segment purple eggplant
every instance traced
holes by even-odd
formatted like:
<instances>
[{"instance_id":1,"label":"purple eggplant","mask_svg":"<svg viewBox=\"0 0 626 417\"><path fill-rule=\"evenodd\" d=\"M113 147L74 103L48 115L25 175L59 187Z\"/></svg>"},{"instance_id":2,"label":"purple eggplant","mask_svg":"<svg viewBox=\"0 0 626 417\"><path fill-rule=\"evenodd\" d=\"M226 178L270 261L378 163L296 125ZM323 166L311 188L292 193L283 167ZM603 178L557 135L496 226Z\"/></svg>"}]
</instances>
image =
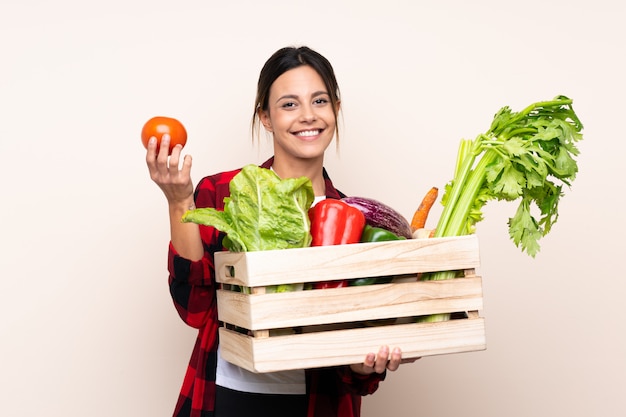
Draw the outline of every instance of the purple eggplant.
<instances>
[{"instance_id":1,"label":"purple eggplant","mask_svg":"<svg viewBox=\"0 0 626 417\"><path fill-rule=\"evenodd\" d=\"M370 198L360 197L345 197L341 200L350 205L359 209L364 214L366 221L370 226L382 228L392 232L398 236L402 236L408 239L412 238L412 230L410 224L407 219L398 212L389 206L379 201Z\"/></svg>"}]
</instances>

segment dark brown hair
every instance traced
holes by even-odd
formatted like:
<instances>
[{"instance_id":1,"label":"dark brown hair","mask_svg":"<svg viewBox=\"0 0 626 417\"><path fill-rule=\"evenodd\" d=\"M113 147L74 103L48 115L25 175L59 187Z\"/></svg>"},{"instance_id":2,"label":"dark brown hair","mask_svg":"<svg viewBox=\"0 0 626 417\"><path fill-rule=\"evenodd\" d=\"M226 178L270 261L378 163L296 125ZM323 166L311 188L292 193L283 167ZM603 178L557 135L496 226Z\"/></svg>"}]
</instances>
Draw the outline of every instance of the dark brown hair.
<instances>
[{"instance_id":1,"label":"dark brown hair","mask_svg":"<svg viewBox=\"0 0 626 417\"><path fill-rule=\"evenodd\" d=\"M275 80L287 71L302 66L307 65L314 69L320 76L327 88L336 122L335 131L337 138L339 134L338 127L338 104L340 100L340 92L333 68L329 61L323 56L317 52L305 46L299 47L284 47L275 52L265 63L260 73L257 87L257 91L252 122L253 135L256 127L260 128L259 124L258 113L261 110L266 111L268 108L268 102L270 89Z\"/></svg>"}]
</instances>

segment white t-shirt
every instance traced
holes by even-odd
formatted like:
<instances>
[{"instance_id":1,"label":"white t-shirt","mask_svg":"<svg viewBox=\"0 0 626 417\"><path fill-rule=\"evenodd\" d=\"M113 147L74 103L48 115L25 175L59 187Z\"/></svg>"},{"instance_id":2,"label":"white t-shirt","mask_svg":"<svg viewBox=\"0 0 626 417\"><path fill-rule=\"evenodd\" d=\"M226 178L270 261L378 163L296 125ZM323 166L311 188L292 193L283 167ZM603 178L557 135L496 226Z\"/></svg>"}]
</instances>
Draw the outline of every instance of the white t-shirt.
<instances>
[{"instance_id":1,"label":"white t-shirt","mask_svg":"<svg viewBox=\"0 0 626 417\"><path fill-rule=\"evenodd\" d=\"M323 200L326 199L326 196L315 196L314 201L312 204L312 206L316 205L318 202Z\"/></svg>"},{"instance_id":2,"label":"white t-shirt","mask_svg":"<svg viewBox=\"0 0 626 417\"><path fill-rule=\"evenodd\" d=\"M304 370L294 370L266 373L254 373L230 363L222 359L218 345L218 357L216 379L216 384L223 387L245 392L271 394L306 394L305 374Z\"/></svg>"}]
</instances>

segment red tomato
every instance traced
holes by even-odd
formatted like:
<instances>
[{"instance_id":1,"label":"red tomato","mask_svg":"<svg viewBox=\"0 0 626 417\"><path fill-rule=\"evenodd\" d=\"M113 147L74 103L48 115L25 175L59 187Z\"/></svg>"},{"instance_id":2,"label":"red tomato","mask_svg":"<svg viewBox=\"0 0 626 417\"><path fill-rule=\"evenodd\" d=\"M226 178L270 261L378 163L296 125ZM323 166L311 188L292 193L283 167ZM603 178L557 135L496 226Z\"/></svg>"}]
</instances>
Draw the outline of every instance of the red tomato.
<instances>
[{"instance_id":1,"label":"red tomato","mask_svg":"<svg viewBox=\"0 0 626 417\"><path fill-rule=\"evenodd\" d=\"M154 136L157 140L157 151L160 144L162 136L166 133L170 135L169 155L177 144L185 145L187 140L187 133L185 128L181 122L176 119L168 117L157 116L152 118L145 123L142 129L141 136L143 145L147 148L149 139Z\"/></svg>"}]
</instances>

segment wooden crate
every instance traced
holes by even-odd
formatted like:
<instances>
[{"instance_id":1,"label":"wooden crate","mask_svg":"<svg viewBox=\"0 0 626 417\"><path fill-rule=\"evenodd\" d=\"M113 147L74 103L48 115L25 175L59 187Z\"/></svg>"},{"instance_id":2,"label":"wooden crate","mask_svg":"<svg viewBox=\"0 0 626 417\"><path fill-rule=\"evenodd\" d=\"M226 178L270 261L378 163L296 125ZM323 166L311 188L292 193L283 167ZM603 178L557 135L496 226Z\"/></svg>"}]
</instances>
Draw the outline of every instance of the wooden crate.
<instances>
[{"instance_id":1,"label":"wooden crate","mask_svg":"<svg viewBox=\"0 0 626 417\"><path fill-rule=\"evenodd\" d=\"M362 362L368 352L377 352L380 346L401 347L404 358L485 350L484 319L477 313L482 307L482 280L474 271L479 265L479 250L477 236L423 239L241 253L223 252L215 254L217 281L225 285L217 293L219 319L226 324L220 330L220 351L225 360L254 372L264 372L341 365ZM265 287L271 285L337 280L389 275L403 276L387 284L266 294ZM441 281L417 281L418 273L449 270L463 271L465 277ZM461 313L462 318L432 323L416 323L413 317L440 313ZM231 290L232 285L250 287L250 294ZM241 328L250 330L242 333Z\"/></svg>"}]
</instances>

